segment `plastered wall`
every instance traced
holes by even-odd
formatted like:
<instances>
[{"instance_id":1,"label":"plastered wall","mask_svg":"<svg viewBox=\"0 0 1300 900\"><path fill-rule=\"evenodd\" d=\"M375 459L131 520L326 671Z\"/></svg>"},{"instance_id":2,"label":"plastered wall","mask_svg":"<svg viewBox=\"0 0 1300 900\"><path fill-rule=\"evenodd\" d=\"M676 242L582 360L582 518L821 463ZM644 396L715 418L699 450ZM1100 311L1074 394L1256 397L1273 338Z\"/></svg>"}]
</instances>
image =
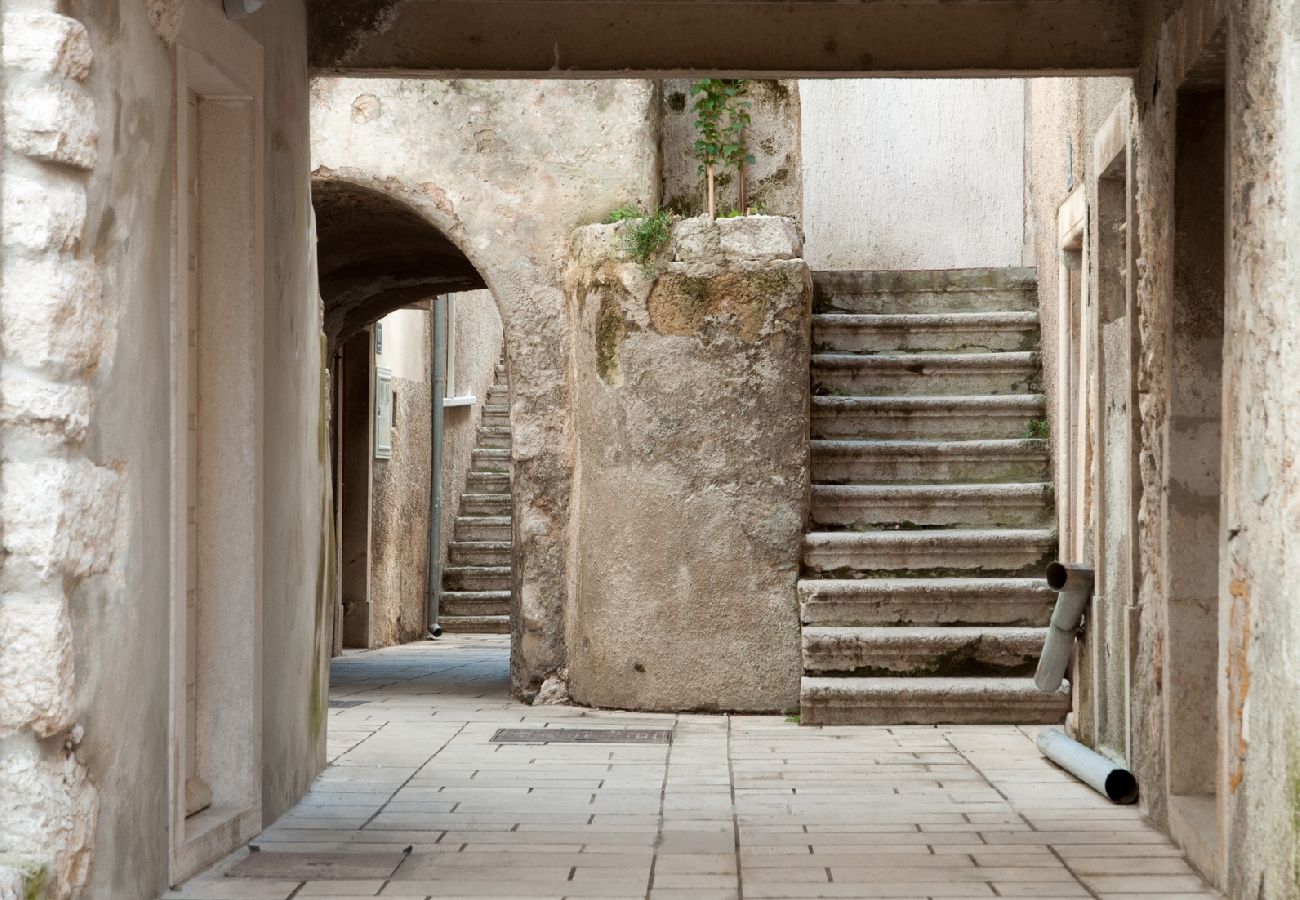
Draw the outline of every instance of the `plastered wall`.
<instances>
[{"instance_id":1,"label":"plastered wall","mask_svg":"<svg viewBox=\"0 0 1300 900\"><path fill-rule=\"evenodd\" d=\"M877 79L800 81L805 252L812 269L933 269L1021 265L1024 258L1024 111L1022 82L1017 80Z\"/></svg>"},{"instance_id":2,"label":"plastered wall","mask_svg":"<svg viewBox=\"0 0 1300 900\"><path fill-rule=\"evenodd\" d=\"M10 152L4 160L4 452L5 586L0 741L0 826L11 849L43 863L53 896L150 897L167 887L169 846L170 371L173 222L173 48L194 2L5 3L5 57L7 89L50 91L52 104L22 104L53 119L24 121L26 140L14 140L12 119L5 124ZM257 477L265 483L263 532L276 543L262 572L262 628L270 653L263 659L260 721L262 818L268 822L298 798L323 762L328 592L327 494L319 313L314 286L307 156L305 25L302 2L276 2L248 26L267 58L263 111L265 206L265 318L260 328L266 421ZM28 692L40 716L14 715L17 686ZM10 379L40 388L21 410Z\"/></svg>"}]
</instances>

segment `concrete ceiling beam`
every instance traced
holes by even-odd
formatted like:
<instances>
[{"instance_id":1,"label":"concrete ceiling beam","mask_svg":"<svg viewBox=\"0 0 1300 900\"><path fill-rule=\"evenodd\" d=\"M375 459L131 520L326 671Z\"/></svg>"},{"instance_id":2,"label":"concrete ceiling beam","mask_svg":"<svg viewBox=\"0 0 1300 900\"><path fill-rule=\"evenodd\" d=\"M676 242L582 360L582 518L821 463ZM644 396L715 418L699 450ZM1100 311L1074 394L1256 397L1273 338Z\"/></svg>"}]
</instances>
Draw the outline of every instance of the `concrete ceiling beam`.
<instances>
[{"instance_id":1,"label":"concrete ceiling beam","mask_svg":"<svg viewBox=\"0 0 1300 900\"><path fill-rule=\"evenodd\" d=\"M988 76L1132 74L1138 59L1139 13L1137 0L680 0L311 0L311 63L318 72L381 76L500 77L674 77L702 73L741 77Z\"/></svg>"}]
</instances>

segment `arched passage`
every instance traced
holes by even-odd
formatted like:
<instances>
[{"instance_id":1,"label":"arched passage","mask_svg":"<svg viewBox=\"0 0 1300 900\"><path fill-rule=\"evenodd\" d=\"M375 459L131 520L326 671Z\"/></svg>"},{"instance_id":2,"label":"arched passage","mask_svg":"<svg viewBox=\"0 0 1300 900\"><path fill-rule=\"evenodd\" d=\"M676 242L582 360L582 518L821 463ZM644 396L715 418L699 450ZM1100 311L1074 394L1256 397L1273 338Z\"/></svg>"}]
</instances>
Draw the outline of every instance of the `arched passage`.
<instances>
[{"instance_id":1,"label":"arched passage","mask_svg":"<svg viewBox=\"0 0 1300 900\"><path fill-rule=\"evenodd\" d=\"M334 648L372 648L419 639L432 624L428 603L434 583L448 592L436 618L448 630L509 631L512 586L509 399L504 362L501 318L478 270L445 233L405 202L380 190L348 180L317 179L312 187L319 235L319 272L332 387L331 437L339 577Z\"/></svg>"}]
</instances>

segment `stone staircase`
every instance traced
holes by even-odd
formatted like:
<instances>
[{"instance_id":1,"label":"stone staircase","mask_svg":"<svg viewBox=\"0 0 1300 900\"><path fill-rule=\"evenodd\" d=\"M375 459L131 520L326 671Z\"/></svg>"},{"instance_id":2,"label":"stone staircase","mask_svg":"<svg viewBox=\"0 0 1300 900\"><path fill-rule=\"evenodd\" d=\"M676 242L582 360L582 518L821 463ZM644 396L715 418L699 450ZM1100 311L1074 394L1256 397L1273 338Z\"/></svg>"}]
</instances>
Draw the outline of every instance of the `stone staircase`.
<instances>
[{"instance_id":1,"label":"stone staircase","mask_svg":"<svg viewBox=\"0 0 1300 900\"><path fill-rule=\"evenodd\" d=\"M814 273L811 451L812 507L799 586L803 664L801 722L808 724L1048 723L1064 719L1068 697L1037 692L1032 679L1054 599L1043 580L1043 569L1056 553L1047 441L1035 435L1046 409L1041 387L1036 287L1033 269L976 270Z\"/></svg>"},{"instance_id":2,"label":"stone staircase","mask_svg":"<svg viewBox=\"0 0 1300 900\"><path fill-rule=\"evenodd\" d=\"M512 543L511 436L507 374L503 360L496 365L495 381L487 394L465 489L462 495L442 582L439 621L446 633L510 633Z\"/></svg>"}]
</instances>

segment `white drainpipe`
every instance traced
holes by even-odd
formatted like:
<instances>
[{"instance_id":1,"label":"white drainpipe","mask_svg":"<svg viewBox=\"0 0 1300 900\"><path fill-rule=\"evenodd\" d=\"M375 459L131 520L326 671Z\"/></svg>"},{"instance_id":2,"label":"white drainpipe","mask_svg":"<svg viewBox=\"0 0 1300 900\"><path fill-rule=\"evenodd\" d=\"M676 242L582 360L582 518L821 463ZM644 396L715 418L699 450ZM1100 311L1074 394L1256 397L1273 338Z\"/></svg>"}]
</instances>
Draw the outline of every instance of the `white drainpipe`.
<instances>
[{"instance_id":1,"label":"white drainpipe","mask_svg":"<svg viewBox=\"0 0 1300 900\"><path fill-rule=\"evenodd\" d=\"M223 0L223 7L228 19L241 19L249 16L256 12L265 4L266 0Z\"/></svg>"}]
</instances>

